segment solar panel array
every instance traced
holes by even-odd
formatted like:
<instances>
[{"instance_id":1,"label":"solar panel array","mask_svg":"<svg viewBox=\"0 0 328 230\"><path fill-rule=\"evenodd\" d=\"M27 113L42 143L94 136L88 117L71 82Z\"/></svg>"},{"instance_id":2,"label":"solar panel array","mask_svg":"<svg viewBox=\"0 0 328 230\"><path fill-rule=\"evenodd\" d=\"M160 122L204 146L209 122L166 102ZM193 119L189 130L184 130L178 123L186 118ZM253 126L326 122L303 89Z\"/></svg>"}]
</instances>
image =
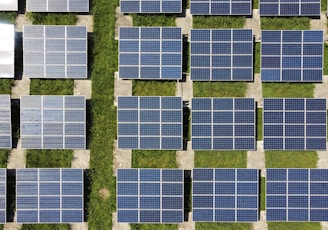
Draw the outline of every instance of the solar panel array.
<instances>
[{"instance_id":1,"label":"solar panel array","mask_svg":"<svg viewBox=\"0 0 328 230\"><path fill-rule=\"evenodd\" d=\"M137 223L182 223L184 219L184 173L182 169L117 169L117 218L118 222Z\"/></svg>"},{"instance_id":2,"label":"solar panel array","mask_svg":"<svg viewBox=\"0 0 328 230\"><path fill-rule=\"evenodd\" d=\"M14 65L15 53L14 48L15 50L15 29L14 25L4 24L0 24L0 32L1 30L0 39L0 78L14 78L14 71L15 67ZM1 8L1 4L0 2L0 6Z\"/></svg>"},{"instance_id":3,"label":"solar panel array","mask_svg":"<svg viewBox=\"0 0 328 230\"><path fill-rule=\"evenodd\" d=\"M258 221L259 211L258 203L259 204L258 196L259 188L259 169L217 169L207 168L205 169L193 169L192 196L193 194L193 221L200 222L254 222Z\"/></svg>"},{"instance_id":4,"label":"solar panel array","mask_svg":"<svg viewBox=\"0 0 328 230\"><path fill-rule=\"evenodd\" d=\"M261 77L262 81L272 81L295 82L321 82L323 73L323 31L318 31L314 30L308 31L271 31L262 31L261 50Z\"/></svg>"},{"instance_id":5,"label":"solar panel array","mask_svg":"<svg viewBox=\"0 0 328 230\"><path fill-rule=\"evenodd\" d=\"M251 15L252 13L252 1L250 0L219 0L221 1L215 0L190 0L190 11L192 15Z\"/></svg>"},{"instance_id":6,"label":"solar panel array","mask_svg":"<svg viewBox=\"0 0 328 230\"><path fill-rule=\"evenodd\" d=\"M255 100L252 98L192 98L192 149L197 150L254 150L256 145L255 132Z\"/></svg>"},{"instance_id":7,"label":"solar panel array","mask_svg":"<svg viewBox=\"0 0 328 230\"><path fill-rule=\"evenodd\" d=\"M267 221L280 221L278 222L290 221L303 222L312 221L316 222L321 221L328 221L328 169L266 169L266 217Z\"/></svg>"},{"instance_id":8,"label":"solar panel array","mask_svg":"<svg viewBox=\"0 0 328 230\"><path fill-rule=\"evenodd\" d=\"M191 29L191 46L190 44L191 69L190 73L192 81L253 81L253 34L251 29L214 29L210 30L200 29Z\"/></svg>"},{"instance_id":9,"label":"solar panel array","mask_svg":"<svg viewBox=\"0 0 328 230\"><path fill-rule=\"evenodd\" d=\"M8 148L8 149L12 147L12 137L11 132L12 134L11 127L11 106L10 95L0 95L0 149L4 148Z\"/></svg>"},{"instance_id":10,"label":"solar panel array","mask_svg":"<svg viewBox=\"0 0 328 230\"><path fill-rule=\"evenodd\" d=\"M53 26L31 25L25 25L23 28L23 49L24 75L30 78L87 78L87 31L85 26Z\"/></svg>"},{"instance_id":11,"label":"solar panel array","mask_svg":"<svg viewBox=\"0 0 328 230\"><path fill-rule=\"evenodd\" d=\"M320 16L321 11L320 6L321 8L320 0L300 0L302 1L296 0L298 1L292 0L260 0L259 4L260 10L260 15L263 16Z\"/></svg>"},{"instance_id":12,"label":"solar panel array","mask_svg":"<svg viewBox=\"0 0 328 230\"><path fill-rule=\"evenodd\" d=\"M182 0L120 0L120 4L121 12L126 13L181 13L182 11Z\"/></svg>"},{"instance_id":13,"label":"solar panel array","mask_svg":"<svg viewBox=\"0 0 328 230\"><path fill-rule=\"evenodd\" d=\"M17 223L70 223L83 222L84 218L83 189L83 169L44 169L30 168L28 169L16 169L16 205Z\"/></svg>"},{"instance_id":14,"label":"solar panel array","mask_svg":"<svg viewBox=\"0 0 328 230\"><path fill-rule=\"evenodd\" d=\"M2 0L0 3L0 11L17 11L18 9L18 0Z\"/></svg>"},{"instance_id":15,"label":"solar panel array","mask_svg":"<svg viewBox=\"0 0 328 230\"><path fill-rule=\"evenodd\" d=\"M89 12L89 0L27 0L26 5L26 11L29 12Z\"/></svg>"},{"instance_id":16,"label":"solar panel array","mask_svg":"<svg viewBox=\"0 0 328 230\"><path fill-rule=\"evenodd\" d=\"M2 224L6 223L6 214L7 216L6 207L6 200L7 188L6 184L7 184L6 174L6 170L5 168L1 168L0 171L0 223Z\"/></svg>"},{"instance_id":17,"label":"solar panel array","mask_svg":"<svg viewBox=\"0 0 328 230\"><path fill-rule=\"evenodd\" d=\"M146 79L165 80L182 79L182 32L181 28L165 27L150 27L146 28L142 27L120 27L119 50L119 77L123 79Z\"/></svg>"},{"instance_id":18,"label":"solar panel array","mask_svg":"<svg viewBox=\"0 0 328 230\"><path fill-rule=\"evenodd\" d=\"M121 149L154 149L181 150L182 148L183 137L182 128L182 97L136 97L138 96L126 97L118 97L118 147Z\"/></svg>"},{"instance_id":19,"label":"solar panel array","mask_svg":"<svg viewBox=\"0 0 328 230\"><path fill-rule=\"evenodd\" d=\"M296 99L288 98L290 99L276 98L264 98L264 150L326 150L326 99Z\"/></svg>"},{"instance_id":20,"label":"solar panel array","mask_svg":"<svg viewBox=\"0 0 328 230\"><path fill-rule=\"evenodd\" d=\"M20 129L21 147L28 149L86 149L86 102L84 96L22 96L20 102L21 107L20 114Z\"/></svg>"}]
</instances>

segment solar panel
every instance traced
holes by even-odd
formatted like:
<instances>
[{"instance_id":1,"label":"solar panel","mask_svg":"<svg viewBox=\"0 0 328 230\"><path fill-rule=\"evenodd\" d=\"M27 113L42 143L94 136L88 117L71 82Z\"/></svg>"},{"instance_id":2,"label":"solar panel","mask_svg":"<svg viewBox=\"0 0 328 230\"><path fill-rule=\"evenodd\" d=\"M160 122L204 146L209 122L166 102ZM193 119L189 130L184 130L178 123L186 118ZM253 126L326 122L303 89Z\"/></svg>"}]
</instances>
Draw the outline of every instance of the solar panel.
<instances>
[{"instance_id":1,"label":"solar panel","mask_svg":"<svg viewBox=\"0 0 328 230\"><path fill-rule=\"evenodd\" d=\"M255 131L255 100L252 98L192 98L192 149L197 150L255 150L256 146Z\"/></svg>"},{"instance_id":2,"label":"solar panel","mask_svg":"<svg viewBox=\"0 0 328 230\"><path fill-rule=\"evenodd\" d=\"M0 149L5 148L10 149L8 148L12 148L11 121L11 106L10 95L0 95Z\"/></svg>"},{"instance_id":3,"label":"solar panel","mask_svg":"<svg viewBox=\"0 0 328 230\"><path fill-rule=\"evenodd\" d=\"M237 0L239 1L231 0L223 0L217 1L219 0L190 0L190 11L192 15L251 15L252 13L252 1L250 0Z\"/></svg>"},{"instance_id":4,"label":"solar panel","mask_svg":"<svg viewBox=\"0 0 328 230\"><path fill-rule=\"evenodd\" d=\"M5 222L6 224L6 194L7 188L6 184L7 184L6 174L6 170L5 168L1 168L0 171L0 223L4 224Z\"/></svg>"},{"instance_id":5,"label":"solar panel","mask_svg":"<svg viewBox=\"0 0 328 230\"><path fill-rule=\"evenodd\" d=\"M181 13L182 11L182 0L120 0L120 4L121 12L126 13Z\"/></svg>"},{"instance_id":6,"label":"solar panel","mask_svg":"<svg viewBox=\"0 0 328 230\"><path fill-rule=\"evenodd\" d=\"M190 58L191 68L190 74L193 81L253 81L253 34L251 29L214 29L210 30L200 29L192 29L191 32Z\"/></svg>"},{"instance_id":7,"label":"solar panel","mask_svg":"<svg viewBox=\"0 0 328 230\"><path fill-rule=\"evenodd\" d=\"M326 150L326 99L308 99L301 98L297 99L293 98L264 98L264 112L263 118L264 126L264 150Z\"/></svg>"},{"instance_id":8,"label":"solar panel","mask_svg":"<svg viewBox=\"0 0 328 230\"><path fill-rule=\"evenodd\" d=\"M320 0L304 0L300 1L288 0L260 0L259 4L260 10L260 15L263 16L320 16L321 11L320 6L321 8Z\"/></svg>"},{"instance_id":9,"label":"solar panel","mask_svg":"<svg viewBox=\"0 0 328 230\"><path fill-rule=\"evenodd\" d=\"M121 149L155 149L178 150L182 150L183 137L182 128L183 124L182 119L182 97L136 97L138 96L126 97L122 96L118 98L118 147Z\"/></svg>"},{"instance_id":10,"label":"solar panel","mask_svg":"<svg viewBox=\"0 0 328 230\"><path fill-rule=\"evenodd\" d=\"M21 107L20 114L20 127L21 147L27 149L86 149L86 102L84 96L22 96L20 102Z\"/></svg>"},{"instance_id":11,"label":"solar panel","mask_svg":"<svg viewBox=\"0 0 328 230\"><path fill-rule=\"evenodd\" d=\"M87 78L87 31L85 26L52 26L30 25L25 25L23 28L23 51L24 73L26 77L33 78Z\"/></svg>"},{"instance_id":12,"label":"solar panel","mask_svg":"<svg viewBox=\"0 0 328 230\"><path fill-rule=\"evenodd\" d=\"M281 222L289 221L290 222L319 222L328 220L328 169L282 169L266 169L266 217L267 221L274 222L276 221Z\"/></svg>"},{"instance_id":13,"label":"solar panel","mask_svg":"<svg viewBox=\"0 0 328 230\"><path fill-rule=\"evenodd\" d=\"M184 173L182 169L117 169L117 222L138 223L182 223L184 219Z\"/></svg>"},{"instance_id":14,"label":"solar panel","mask_svg":"<svg viewBox=\"0 0 328 230\"><path fill-rule=\"evenodd\" d=\"M30 168L28 169L16 169L16 209L17 223L75 223L84 221L83 186L83 169L53 169L45 168L41 169L35 168Z\"/></svg>"},{"instance_id":15,"label":"solar panel","mask_svg":"<svg viewBox=\"0 0 328 230\"><path fill-rule=\"evenodd\" d=\"M0 3L0 11L17 11L18 9L18 0L2 0Z\"/></svg>"},{"instance_id":16,"label":"solar panel","mask_svg":"<svg viewBox=\"0 0 328 230\"><path fill-rule=\"evenodd\" d=\"M323 68L323 31L312 30L310 31L276 31L269 31L262 31L261 50L261 77L262 81L275 82L273 81L290 82L322 82Z\"/></svg>"},{"instance_id":17,"label":"solar panel","mask_svg":"<svg viewBox=\"0 0 328 230\"><path fill-rule=\"evenodd\" d=\"M0 32L1 30L0 39L0 78L14 78L14 68L15 50L14 52L15 46L15 29L14 25L4 24L0 24ZM1 8L1 2L0 4L0 10Z\"/></svg>"},{"instance_id":18,"label":"solar panel","mask_svg":"<svg viewBox=\"0 0 328 230\"><path fill-rule=\"evenodd\" d=\"M193 175L192 184L192 197L193 221L200 222L257 222L259 214L259 202L258 198L259 188L259 169L218 169L208 168L204 169L198 168L192 171Z\"/></svg>"},{"instance_id":19,"label":"solar panel","mask_svg":"<svg viewBox=\"0 0 328 230\"><path fill-rule=\"evenodd\" d=\"M27 0L26 5L26 11L29 12L89 12L89 0Z\"/></svg>"},{"instance_id":20,"label":"solar panel","mask_svg":"<svg viewBox=\"0 0 328 230\"><path fill-rule=\"evenodd\" d=\"M165 27L120 27L119 50L119 77L123 79L138 79L171 80L182 79L182 32L181 28Z\"/></svg>"}]
</instances>

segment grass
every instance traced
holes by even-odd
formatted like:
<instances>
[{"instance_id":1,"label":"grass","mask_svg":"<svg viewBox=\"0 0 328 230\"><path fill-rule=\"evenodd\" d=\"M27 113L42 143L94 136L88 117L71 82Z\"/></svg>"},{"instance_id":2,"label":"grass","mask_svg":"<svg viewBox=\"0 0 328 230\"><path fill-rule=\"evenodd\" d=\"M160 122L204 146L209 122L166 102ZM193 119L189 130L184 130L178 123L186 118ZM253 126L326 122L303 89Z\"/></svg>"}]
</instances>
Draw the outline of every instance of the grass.
<instances>
[{"instance_id":1,"label":"grass","mask_svg":"<svg viewBox=\"0 0 328 230\"><path fill-rule=\"evenodd\" d=\"M262 118L263 112L261 108L258 108L256 112L257 112L256 116L257 120L256 126L257 132L256 130L257 134L257 140L262 140L263 138L263 123Z\"/></svg>"},{"instance_id":2,"label":"grass","mask_svg":"<svg viewBox=\"0 0 328 230\"><path fill-rule=\"evenodd\" d=\"M324 75L327 75L328 73L328 44L326 43L324 43L324 64L323 69Z\"/></svg>"},{"instance_id":3,"label":"grass","mask_svg":"<svg viewBox=\"0 0 328 230\"><path fill-rule=\"evenodd\" d=\"M176 26L175 22L176 16L168 15L157 15L159 14L153 15L134 14L132 15L133 19L133 26L154 26L152 27L159 26L170 26L174 27Z\"/></svg>"},{"instance_id":4,"label":"grass","mask_svg":"<svg viewBox=\"0 0 328 230\"><path fill-rule=\"evenodd\" d=\"M74 91L74 80L70 79L64 80L58 79L54 80L46 79L31 79L30 90L31 95L73 95Z\"/></svg>"},{"instance_id":5,"label":"grass","mask_svg":"<svg viewBox=\"0 0 328 230\"><path fill-rule=\"evenodd\" d=\"M151 150L133 150L132 153L132 167L135 168L177 168L176 155L176 151L172 151L158 150L155 151Z\"/></svg>"},{"instance_id":6,"label":"grass","mask_svg":"<svg viewBox=\"0 0 328 230\"><path fill-rule=\"evenodd\" d=\"M268 230L320 230L322 229L320 224L319 222L315 223L314 222L310 223L304 222L268 222Z\"/></svg>"},{"instance_id":7,"label":"grass","mask_svg":"<svg viewBox=\"0 0 328 230\"><path fill-rule=\"evenodd\" d=\"M3 24L15 24L15 21L17 14L16 12L0 12L0 23Z\"/></svg>"},{"instance_id":8,"label":"grass","mask_svg":"<svg viewBox=\"0 0 328 230\"><path fill-rule=\"evenodd\" d=\"M327 11L327 1L323 1L325 0L321 1L321 13L323 11Z\"/></svg>"},{"instance_id":9,"label":"grass","mask_svg":"<svg viewBox=\"0 0 328 230\"><path fill-rule=\"evenodd\" d=\"M10 151L7 149L0 149L0 168L7 168L7 164L8 156Z\"/></svg>"},{"instance_id":10,"label":"grass","mask_svg":"<svg viewBox=\"0 0 328 230\"><path fill-rule=\"evenodd\" d=\"M0 94L11 94L11 87L14 81L12 80L14 79L0 79Z\"/></svg>"},{"instance_id":11,"label":"grass","mask_svg":"<svg viewBox=\"0 0 328 230\"><path fill-rule=\"evenodd\" d=\"M27 15L29 19L34 23L32 24L47 25L75 25L77 21L77 18L75 14L69 13L36 13L28 12Z\"/></svg>"},{"instance_id":12,"label":"grass","mask_svg":"<svg viewBox=\"0 0 328 230\"><path fill-rule=\"evenodd\" d=\"M130 225L131 229L132 230L155 230L153 229L160 230L176 230L178 229L177 225L173 224L132 224Z\"/></svg>"},{"instance_id":13,"label":"grass","mask_svg":"<svg viewBox=\"0 0 328 230\"><path fill-rule=\"evenodd\" d=\"M247 152L245 151L195 151L195 155L194 160L195 168L246 168L247 166Z\"/></svg>"},{"instance_id":14,"label":"grass","mask_svg":"<svg viewBox=\"0 0 328 230\"><path fill-rule=\"evenodd\" d=\"M265 164L266 168L316 168L316 165L318 160L317 153L314 151L265 151Z\"/></svg>"},{"instance_id":15,"label":"grass","mask_svg":"<svg viewBox=\"0 0 328 230\"><path fill-rule=\"evenodd\" d=\"M213 229L222 230L251 230L252 228L252 224L246 223L208 223L196 222L196 229L205 230Z\"/></svg>"},{"instance_id":16,"label":"grass","mask_svg":"<svg viewBox=\"0 0 328 230\"><path fill-rule=\"evenodd\" d=\"M261 29L264 30L309 30L310 28L310 18L306 17L261 17Z\"/></svg>"},{"instance_id":17,"label":"grass","mask_svg":"<svg viewBox=\"0 0 328 230\"><path fill-rule=\"evenodd\" d=\"M243 27L245 23L245 17L243 16L214 16L216 17L210 16L193 16L193 27L194 29L199 28L218 28L222 29L227 28L243 28Z\"/></svg>"},{"instance_id":18,"label":"grass","mask_svg":"<svg viewBox=\"0 0 328 230\"><path fill-rule=\"evenodd\" d=\"M314 84L310 83L262 83L262 87L263 97L266 98L274 97L285 98L313 98L313 96Z\"/></svg>"},{"instance_id":19,"label":"grass","mask_svg":"<svg viewBox=\"0 0 328 230\"><path fill-rule=\"evenodd\" d=\"M67 230L71 229L69 224L37 224L24 224L21 229L22 230Z\"/></svg>"},{"instance_id":20,"label":"grass","mask_svg":"<svg viewBox=\"0 0 328 230\"><path fill-rule=\"evenodd\" d=\"M260 210L263 211L266 209L266 205L265 207L266 203L265 198L266 197L265 190L266 186L265 185L266 180L265 177L261 177L260 180L260 195L259 193L260 197L259 195L260 201Z\"/></svg>"},{"instance_id":21,"label":"grass","mask_svg":"<svg viewBox=\"0 0 328 230\"><path fill-rule=\"evenodd\" d=\"M193 96L196 97L245 97L246 92L247 88L247 84L244 82L193 82Z\"/></svg>"},{"instance_id":22,"label":"grass","mask_svg":"<svg viewBox=\"0 0 328 230\"><path fill-rule=\"evenodd\" d=\"M27 168L70 168L71 166L71 162L73 155L73 151L71 150L27 150L26 159L26 164Z\"/></svg>"},{"instance_id":23,"label":"grass","mask_svg":"<svg viewBox=\"0 0 328 230\"><path fill-rule=\"evenodd\" d=\"M146 81L138 80L133 80L133 95L136 96L175 96L176 88L176 82L168 81L150 81L144 80Z\"/></svg>"},{"instance_id":24,"label":"grass","mask_svg":"<svg viewBox=\"0 0 328 230\"><path fill-rule=\"evenodd\" d=\"M255 50L254 59L255 57L254 64L254 73L260 73L260 68L261 52L260 54L261 47L261 43L257 42L255 44Z\"/></svg>"},{"instance_id":25,"label":"grass","mask_svg":"<svg viewBox=\"0 0 328 230\"><path fill-rule=\"evenodd\" d=\"M259 9L259 0L253 0L252 4L253 2L252 7L254 9Z\"/></svg>"}]
</instances>

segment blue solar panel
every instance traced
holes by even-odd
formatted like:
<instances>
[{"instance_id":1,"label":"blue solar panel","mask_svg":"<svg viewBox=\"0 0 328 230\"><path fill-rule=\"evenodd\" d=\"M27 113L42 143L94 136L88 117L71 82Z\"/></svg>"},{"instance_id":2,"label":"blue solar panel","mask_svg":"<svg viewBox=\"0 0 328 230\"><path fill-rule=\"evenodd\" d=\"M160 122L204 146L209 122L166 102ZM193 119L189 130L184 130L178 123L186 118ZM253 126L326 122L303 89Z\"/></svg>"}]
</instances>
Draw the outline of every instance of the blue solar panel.
<instances>
[{"instance_id":1,"label":"blue solar panel","mask_svg":"<svg viewBox=\"0 0 328 230\"><path fill-rule=\"evenodd\" d=\"M7 216L6 209L6 203L7 185L6 187L7 181L6 174L6 170L5 168L1 168L0 171L0 223L6 223L6 214Z\"/></svg>"},{"instance_id":2,"label":"blue solar panel","mask_svg":"<svg viewBox=\"0 0 328 230\"><path fill-rule=\"evenodd\" d=\"M319 8L321 7L320 0L304 0L300 1L290 0L260 0L260 15L263 16L320 16L321 9Z\"/></svg>"},{"instance_id":3,"label":"blue solar panel","mask_svg":"<svg viewBox=\"0 0 328 230\"><path fill-rule=\"evenodd\" d=\"M120 4L121 12L126 13L181 13L182 11L182 0L120 0Z\"/></svg>"},{"instance_id":4,"label":"blue solar panel","mask_svg":"<svg viewBox=\"0 0 328 230\"><path fill-rule=\"evenodd\" d=\"M184 216L184 186L183 188L184 175L183 170L177 169L117 169L117 218L118 222L137 223L182 223Z\"/></svg>"},{"instance_id":5,"label":"blue solar panel","mask_svg":"<svg viewBox=\"0 0 328 230\"><path fill-rule=\"evenodd\" d=\"M17 223L69 223L82 222L84 221L83 186L83 169L33 169L16 169L16 201Z\"/></svg>"},{"instance_id":6,"label":"blue solar panel","mask_svg":"<svg viewBox=\"0 0 328 230\"><path fill-rule=\"evenodd\" d=\"M255 102L253 98L192 98L192 149L197 150L255 150Z\"/></svg>"},{"instance_id":7,"label":"blue solar panel","mask_svg":"<svg viewBox=\"0 0 328 230\"><path fill-rule=\"evenodd\" d=\"M192 186L193 204L193 221L200 222L256 222L258 219L258 193L259 189L258 184L259 171L256 169L193 169L193 182Z\"/></svg>"},{"instance_id":8,"label":"blue solar panel","mask_svg":"<svg viewBox=\"0 0 328 230\"><path fill-rule=\"evenodd\" d=\"M190 6L191 14L194 15L251 15L252 13L252 4L251 0L242 0L238 1L230 0L224 0L220 1L214 0L190 0Z\"/></svg>"},{"instance_id":9,"label":"blue solar panel","mask_svg":"<svg viewBox=\"0 0 328 230\"><path fill-rule=\"evenodd\" d=\"M118 147L122 149L167 149L178 150L182 149L182 99L181 97L118 97Z\"/></svg>"},{"instance_id":10,"label":"blue solar panel","mask_svg":"<svg viewBox=\"0 0 328 230\"><path fill-rule=\"evenodd\" d=\"M323 73L323 31L317 31L314 30L310 31L262 31L261 50L261 77L262 81L275 82L275 81L288 82L321 82Z\"/></svg>"},{"instance_id":11,"label":"blue solar panel","mask_svg":"<svg viewBox=\"0 0 328 230\"><path fill-rule=\"evenodd\" d=\"M193 81L253 81L253 34L251 29L238 29L234 30L222 29L223 30L215 29L211 30L197 29L192 29L191 33L190 58L191 68L190 74Z\"/></svg>"},{"instance_id":12,"label":"blue solar panel","mask_svg":"<svg viewBox=\"0 0 328 230\"><path fill-rule=\"evenodd\" d=\"M326 150L326 99L305 99L301 98L297 99L282 99L284 98L276 99L266 98L264 101L264 114L263 118L264 126L264 149L269 150Z\"/></svg>"},{"instance_id":13,"label":"blue solar panel","mask_svg":"<svg viewBox=\"0 0 328 230\"><path fill-rule=\"evenodd\" d=\"M123 79L137 79L174 80L182 78L182 32L181 28L165 27L152 27L148 28L134 27L120 27L119 50L119 77Z\"/></svg>"},{"instance_id":14,"label":"blue solar panel","mask_svg":"<svg viewBox=\"0 0 328 230\"><path fill-rule=\"evenodd\" d=\"M328 196L328 180L327 182L328 174L328 169L266 169L266 205L267 221L301 221L305 222L310 221L327 221L328 219Z\"/></svg>"}]
</instances>

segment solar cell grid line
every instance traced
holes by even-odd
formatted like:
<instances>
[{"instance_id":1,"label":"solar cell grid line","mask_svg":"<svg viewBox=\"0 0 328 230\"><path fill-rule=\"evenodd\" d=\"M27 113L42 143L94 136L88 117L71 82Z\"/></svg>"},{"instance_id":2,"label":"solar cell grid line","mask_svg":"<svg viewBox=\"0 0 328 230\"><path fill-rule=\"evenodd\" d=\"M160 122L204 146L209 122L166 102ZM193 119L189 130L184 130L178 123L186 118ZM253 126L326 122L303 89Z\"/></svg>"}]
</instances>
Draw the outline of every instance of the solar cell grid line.
<instances>
[{"instance_id":1,"label":"solar cell grid line","mask_svg":"<svg viewBox=\"0 0 328 230\"><path fill-rule=\"evenodd\" d=\"M274 169L267 169L266 190L266 199L267 221L274 222L278 221L279 222L285 221L292 222L316 222L327 221L328 217L328 195L327 191L328 183L328 169L290 169L286 168L278 169L272 168Z\"/></svg>"},{"instance_id":2,"label":"solar cell grid line","mask_svg":"<svg viewBox=\"0 0 328 230\"><path fill-rule=\"evenodd\" d=\"M184 181L184 173L182 169L129 169L121 168L117 170L117 181L116 185L117 197L117 221L123 223L182 223L184 218L184 189L183 185Z\"/></svg>"},{"instance_id":3,"label":"solar cell grid line","mask_svg":"<svg viewBox=\"0 0 328 230\"><path fill-rule=\"evenodd\" d=\"M192 98L192 150L253 150L256 148L255 141L255 102L254 98Z\"/></svg>"},{"instance_id":4,"label":"solar cell grid line","mask_svg":"<svg viewBox=\"0 0 328 230\"><path fill-rule=\"evenodd\" d=\"M87 78L87 33L86 26L55 26L25 25L23 28L23 57L24 75L31 78L69 78L78 79Z\"/></svg>"},{"instance_id":5,"label":"solar cell grid line","mask_svg":"<svg viewBox=\"0 0 328 230\"><path fill-rule=\"evenodd\" d=\"M31 168L27 169L16 169L16 205L17 223L76 223L84 221L83 176L83 169L73 169L69 168L65 169L57 168Z\"/></svg>"},{"instance_id":6,"label":"solar cell grid line","mask_svg":"<svg viewBox=\"0 0 328 230\"><path fill-rule=\"evenodd\" d=\"M120 27L119 32L119 78L126 79L143 79L148 80L152 79L157 80L176 80L182 78L182 32L181 28L171 27Z\"/></svg>"},{"instance_id":7,"label":"solar cell grid line","mask_svg":"<svg viewBox=\"0 0 328 230\"><path fill-rule=\"evenodd\" d=\"M182 0L120 0L120 8L122 13L181 13L182 11Z\"/></svg>"},{"instance_id":8,"label":"solar cell grid line","mask_svg":"<svg viewBox=\"0 0 328 230\"><path fill-rule=\"evenodd\" d=\"M118 148L123 149L154 149L179 150L183 148L182 141L183 143L182 130L182 97L165 97L153 96L149 97L125 96L120 96L118 99L118 125L117 129L118 137Z\"/></svg>"},{"instance_id":9,"label":"solar cell grid line","mask_svg":"<svg viewBox=\"0 0 328 230\"><path fill-rule=\"evenodd\" d=\"M190 6L191 14L194 15L251 15L252 13L252 1L250 0L241 0L237 1L231 0L224 0L220 1L214 0L191 0L190 2Z\"/></svg>"},{"instance_id":10,"label":"solar cell grid line","mask_svg":"<svg viewBox=\"0 0 328 230\"><path fill-rule=\"evenodd\" d=\"M277 81L284 82L322 82L323 68L323 31L319 30L311 30L295 31L281 30L277 31L268 30L262 31L261 50L261 81L273 82Z\"/></svg>"},{"instance_id":11,"label":"solar cell grid line","mask_svg":"<svg viewBox=\"0 0 328 230\"><path fill-rule=\"evenodd\" d=\"M0 93L0 149L8 149L12 148L12 140L11 121L11 104L10 95L3 94L1 95Z\"/></svg>"},{"instance_id":12,"label":"solar cell grid line","mask_svg":"<svg viewBox=\"0 0 328 230\"><path fill-rule=\"evenodd\" d=\"M259 169L242 169L232 168L228 169L198 168L192 171L193 184L192 185L192 193L193 201L192 205L193 213L193 221L198 222L254 222L258 221L258 213L259 209L258 204L258 191Z\"/></svg>"},{"instance_id":13,"label":"solar cell grid line","mask_svg":"<svg viewBox=\"0 0 328 230\"><path fill-rule=\"evenodd\" d=\"M11 24L0 24L0 28L1 32L0 37L0 78L14 78L14 74L15 70L14 71L15 53L15 26ZM0 6L1 8L1 4L0 2Z\"/></svg>"},{"instance_id":14,"label":"solar cell grid line","mask_svg":"<svg viewBox=\"0 0 328 230\"><path fill-rule=\"evenodd\" d=\"M86 107L85 96L21 96L20 124L22 148L31 149L86 149Z\"/></svg>"},{"instance_id":15,"label":"solar cell grid line","mask_svg":"<svg viewBox=\"0 0 328 230\"><path fill-rule=\"evenodd\" d=\"M263 133L264 141L264 150L326 150L326 99L322 99L318 98L314 99L306 98L265 98L264 101L263 121L264 125Z\"/></svg>"},{"instance_id":16,"label":"solar cell grid line","mask_svg":"<svg viewBox=\"0 0 328 230\"><path fill-rule=\"evenodd\" d=\"M279 1L269 0L260 0L259 7L260 5L260 15L263 16L320 16L321 9L321 5L319 0L315 0L311 1L311 0L294 1L290 0L286 1L277 0Z\"/></svg>"},{"instance_id":17,"label":"solar cell grid line","mask_svg":"<svg viewBox=\"0 0 328 230\"><path fill-rule=\"evenodd\" d=\"M253 33L251 29L192 29L191 32L190 58L191 68L190 74L193 81L253 81Z\"/></svg>"},{"instance_id":18,"label":"solar cell grid line","mask_svg":"<svg viewBox=\"0 0 328 230\"><path fill-rule=\"evenodd\" d=\"M62 1L54 0L27 0L26 5L26 11L29 12L89 12L89 0L60 0Z\"/></svg>"}]
</instances>

